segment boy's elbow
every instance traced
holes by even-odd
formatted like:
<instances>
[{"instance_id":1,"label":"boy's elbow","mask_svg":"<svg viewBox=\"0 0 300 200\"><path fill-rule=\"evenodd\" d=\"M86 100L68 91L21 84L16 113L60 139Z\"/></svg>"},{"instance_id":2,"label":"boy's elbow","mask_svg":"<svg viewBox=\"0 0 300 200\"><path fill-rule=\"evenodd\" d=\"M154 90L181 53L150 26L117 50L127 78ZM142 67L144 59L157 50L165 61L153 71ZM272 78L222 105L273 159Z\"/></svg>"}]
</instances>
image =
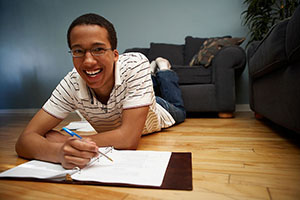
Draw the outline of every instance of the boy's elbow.
<instances>
[{"instance_id":1,"label":"boy's elbow","mask_svg":"<svg viewBox=\"0 0 300 200\"><path fill-rule=\"evenodd\" d=\"M121 147L122 145L121 149L126 150L135 150L139 147L138 146L140 140L140 136L139 138L127 138L122 140L122 144Z\"/></svg>"},{"instance_id":2,"label":"boy's elbow","mask_svg":"<svg viewBox=\"0 0 300 200\"><path fill-rule=\"evenodd\" d=\"M20 145L18 141L15 145L15 151L19 157L24 157L24 155L23 155L21 150L22 148L21 149Z\"/></svg>"},{"instance_id":3,"label":"boy's elbow","mask_svg":"<svg viewBox=\"0 0 300 200\"><path fill-rule=\"evenodd\" d=\"M136 150L138 146L138 142L140 141L128 141L124 143L123 144L121 149L126 150Z\"/></svg>"},{"instance_id":4,"label":"boy's elbow","mask_svg":"<svg viewBox=\"0 0 300 200\"><path fill-rule=\"evenodd\" d=\"M27 152L23 151L27 148L26 147L23 140L24 140L24 138L20 136L17 141L15 145L15 151L19 157L28 158L26 159L30 159L33 158L25 153Z\"/></svg>"},{"instance_id":5,"label":"boy's elbow","mask_svg":"<svg viewBox=\"0 0 300 200\"><path fill-rule=\"evenodd\" d=\"M127 146L127 150L137 150L138 144L139 143L135 143Z\"/></svg>"},{"instance_id":6,"label":"boy's elbow","mask_svg":"<svg viewBox=\"0 0 300 200\"><path fill-rule=\"evenodd\" d=\"M16 143L15 146L15 152L16 152L18 156L23 157L25 156L22 154L22 149L24 149L20 146L22 146L21 143L23 143L19 140L21 139L19 138Z\"/></svg>"}]
</instances>

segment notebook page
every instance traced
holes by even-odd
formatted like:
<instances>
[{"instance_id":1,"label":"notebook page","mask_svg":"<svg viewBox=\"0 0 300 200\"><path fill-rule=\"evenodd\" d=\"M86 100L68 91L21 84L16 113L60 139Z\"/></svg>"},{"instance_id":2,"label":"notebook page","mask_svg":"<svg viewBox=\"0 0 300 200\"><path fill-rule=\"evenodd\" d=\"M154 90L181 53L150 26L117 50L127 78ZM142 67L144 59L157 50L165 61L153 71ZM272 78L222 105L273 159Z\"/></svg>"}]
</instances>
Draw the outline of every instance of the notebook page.
<instances>
[{"instance_id":1,"label":"notebook page","mask_svg":"<svg viewBox=\"0 0 300 200\"><path fill-rule=\"evenodd\" d=\"M65 178L66 173L67 174L71 174L70 175L75 173L79 170L67 170L63 168L60 164L56 164L42 161L41 161L34 160L30 161L8 170L1 173L0 172L0 177L10 177L31 178L48 179Z\"/></svg>"},{"instance_id":2,"label":"notebook page","mask_svg":"<svg viewBox=\"0 0 300 200\"><path fill-rule=\"evenodd\" d=\"M136 151L114 150L106 154L113 159L113 163L104 157L100 157L98 161L80 171L72 176L73 180L86 181L91 181L111 183L121 183L141 185L157 186L161 185L168 165L171 154L171 152L145 151Z\"/></svg>"}]
</instances>

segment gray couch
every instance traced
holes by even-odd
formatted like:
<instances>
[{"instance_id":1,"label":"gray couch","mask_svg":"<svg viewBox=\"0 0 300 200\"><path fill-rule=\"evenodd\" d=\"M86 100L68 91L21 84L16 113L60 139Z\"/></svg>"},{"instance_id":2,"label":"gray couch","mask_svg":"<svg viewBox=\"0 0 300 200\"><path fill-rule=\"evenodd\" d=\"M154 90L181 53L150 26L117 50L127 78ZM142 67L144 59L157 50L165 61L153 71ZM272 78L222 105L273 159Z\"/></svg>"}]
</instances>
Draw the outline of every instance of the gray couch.
<instances>
[{"instance_id":1,"label":"gray couch","mask_svg":"<svg viewBox=\"0 0 300 200\"><path fill-rule=\"evenodd\" d=\"M214 57L209 67L199 66L189 66L189 63L193 57L199 50L202 44L208 38L196 38L189 36L185 38L185 44L179 45L175 44L153 43L150 44L150 48L134 48L128 49L124 52L139 52L144 54L148 58L150 62L158 57L162 57L168 59L172 65L172 69L176 72L179 78L179 84L182 92L184 103L187 113L212 112L218 113L220 117L232 117L235 110L235 81L236 77L240 76L245 67L246 61L246 55L244 50L238 46L231 46L223 47Z\"/></svg>"},{"instance_id":2,"label":"gray couch","mask_svg":"<svg viewBox=\"0 0 300 200\"><path fill-rule=\"evenodd\" d=\"M250 102L250 107L258 116L266 118L279 125L295 132L300 133L300 7L298 7L293 16L289 19L283 21L275 25L269 32L265 38L261 41L252 43L247 51L249 72Z\"/></svg>"}]
</instances>

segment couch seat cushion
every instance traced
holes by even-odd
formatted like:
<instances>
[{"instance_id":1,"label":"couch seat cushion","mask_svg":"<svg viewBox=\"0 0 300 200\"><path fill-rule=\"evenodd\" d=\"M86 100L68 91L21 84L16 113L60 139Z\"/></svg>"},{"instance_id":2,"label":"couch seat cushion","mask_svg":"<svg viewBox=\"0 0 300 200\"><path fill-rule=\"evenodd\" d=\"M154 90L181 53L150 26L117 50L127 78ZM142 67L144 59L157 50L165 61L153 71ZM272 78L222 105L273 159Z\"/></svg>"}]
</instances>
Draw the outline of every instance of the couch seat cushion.
<instances>
[{"instance_id":1,"label":"couch seat cushion","mask_svg":"<svg viewBox=\"0 0 300 200\"><path fill-rule=\"evenodd\" d=\"M212 68L206 68L202 66L194 66L192 67L188 66L176 65L172 65L172 70L176 72L178 76L180 85L197 84L207 84L212 82Z\"/></svg>"}]
</instances>

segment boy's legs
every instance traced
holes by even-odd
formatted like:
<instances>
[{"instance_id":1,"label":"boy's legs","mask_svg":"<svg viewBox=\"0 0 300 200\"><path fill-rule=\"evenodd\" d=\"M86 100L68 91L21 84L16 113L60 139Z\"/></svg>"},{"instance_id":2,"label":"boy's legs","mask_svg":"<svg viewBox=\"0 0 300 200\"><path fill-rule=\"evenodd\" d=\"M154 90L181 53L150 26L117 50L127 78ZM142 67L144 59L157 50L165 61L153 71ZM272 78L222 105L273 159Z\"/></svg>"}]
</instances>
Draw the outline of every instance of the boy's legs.
<instances>
[{"instance_id":1,"label":"boy's legs","mask_svg":"<svg viewBox=\"0 0 300 200\"><path fill-rule=\"evenodd\" d=\"M183 100L181 95L181 91L178 84L178 79L177 75L174 71L170 70L161 70L156 73L156 77L152 77L154 88L156 89L156 95L160 96L156 96L156 101L165 109L169 112L174 119L176 123L180 123L184 121L186 117L186 113L184 107ZM158 91L160 93L158 94L157 93Z\"/></svg>"}]
</instances>

